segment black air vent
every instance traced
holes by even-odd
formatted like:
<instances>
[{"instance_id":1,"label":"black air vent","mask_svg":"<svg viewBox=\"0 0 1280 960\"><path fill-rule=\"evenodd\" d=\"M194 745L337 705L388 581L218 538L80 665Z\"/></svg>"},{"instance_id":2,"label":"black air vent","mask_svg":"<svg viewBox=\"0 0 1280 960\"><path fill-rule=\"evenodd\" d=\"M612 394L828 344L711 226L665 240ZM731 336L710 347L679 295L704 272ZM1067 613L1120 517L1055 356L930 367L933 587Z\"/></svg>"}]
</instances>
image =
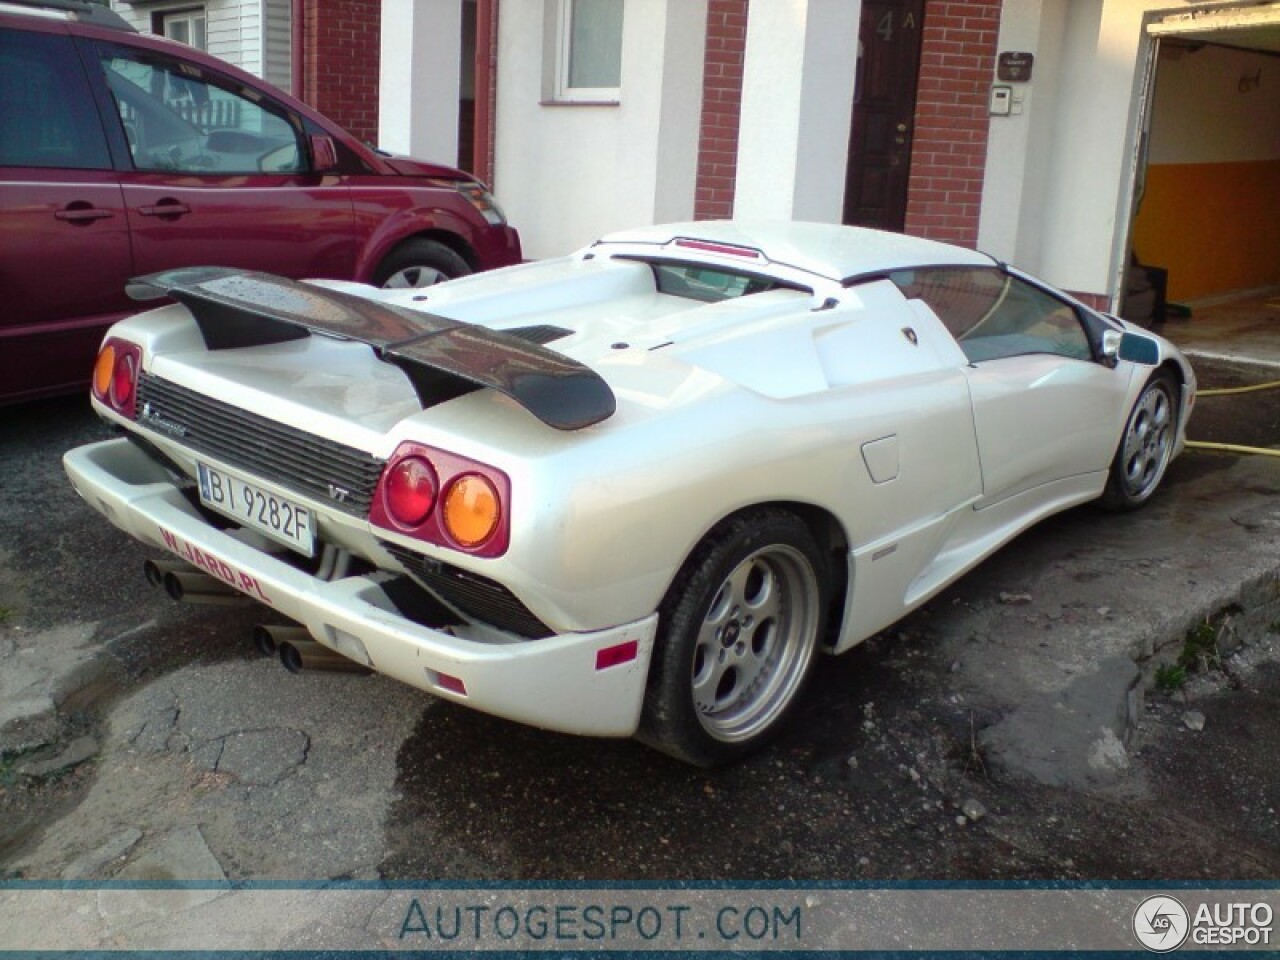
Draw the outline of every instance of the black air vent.
<instances>
[{"instance_id":1,"label":"black air vent","mask_svg":"<svg viewBox=\"0 0 1280 960\"><path fill-rule=\"evenodd\" d=\"M177 439L183 446L244 470L245 472L331 504L336 509L357 516L366 516L384 463L366 452L296 429L214 399L144 372L139 376L137 406L139 425Z\"/></svg>"},{"instance_id":2,"label":"black air vent","mask_svg":"<svg viewBox=\"0 0 1280 960\"><path fill-rule=\"evenodd\" d=\"M545 345L561 338L572 335L573 331L551 325L544 324L513 328L503 331L512 336L540 345Z\"/></svg>"},{"instance_id":3,"label":"black air vent","mask_svg":"<svg viewBox=\"0 0 1280 960\"><path fill-rule=\"evenodd\" d=\"M551 636L553 632L501 584L477 574L432 560L396 544L382 541L382 546L400 562L413 578L445 602L466 616L522 637L539 639Z\"/></svg>"}]
</instances>

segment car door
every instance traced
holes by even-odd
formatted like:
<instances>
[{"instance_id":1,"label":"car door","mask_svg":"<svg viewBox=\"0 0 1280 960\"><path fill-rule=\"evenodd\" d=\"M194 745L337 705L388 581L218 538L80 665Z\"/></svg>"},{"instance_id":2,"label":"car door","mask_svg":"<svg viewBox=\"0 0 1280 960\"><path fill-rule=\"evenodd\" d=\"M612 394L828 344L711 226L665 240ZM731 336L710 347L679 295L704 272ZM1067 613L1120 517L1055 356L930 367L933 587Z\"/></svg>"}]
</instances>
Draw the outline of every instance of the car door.
<instances>
[{"instance_id":1,"label":"car door","mask_svg":"<svg viewBox=\"0 0 1280 960\"><path fill-rule=\"evenodd\" d=\"M11 399L65 390L87 379L103 329L130 308L124 289L132 267L128 230L121 189L115 178L102 125L86 77L70 37L54 31L0 28L0 304L0 363L3 367L0 396Z\"/></svg>"},{"instance_id":2,"label":"car door","mask_svg":"<svg viewBox=\"0 0 1280 960\"><path fill-rule=\"evenodd\" d=\"M1044 289L995 266L903 271L894 278L906 296L923 299L947 326L970 362L966 368L983 480L982 507L1057 480L1105 471L1115 452L1118 416L1128 384L1125 376L1100 360L1076 306Z\"/></svg>"},{"instance_id":3,"label":"car door","mask_svg":"<svg viewBox=\"0 0 1280 960\"><path fill-rule=\"evenodd\" d=\"M126 146L128 168L120 173L133 241L135 269L141 274L180 266L217 265L257 270L293 277L351 278L355 266L356 244L349 190L339 177L312 174L301 118L261 91L194 63L148 50L97 42L92 51L108 93L104 98Z\"/></svg>"}]
</instances>

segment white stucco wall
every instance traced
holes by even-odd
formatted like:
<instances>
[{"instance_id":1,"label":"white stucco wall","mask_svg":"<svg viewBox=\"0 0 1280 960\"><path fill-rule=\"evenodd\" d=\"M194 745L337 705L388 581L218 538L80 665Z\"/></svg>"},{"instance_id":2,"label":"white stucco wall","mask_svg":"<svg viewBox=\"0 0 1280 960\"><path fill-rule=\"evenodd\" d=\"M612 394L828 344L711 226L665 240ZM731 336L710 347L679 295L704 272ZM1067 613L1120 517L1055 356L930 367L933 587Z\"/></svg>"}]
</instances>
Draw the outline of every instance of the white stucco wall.
<instances>
[{"instance_id":1,"label":"white stucco wall","mask_svg":"<svg viewBox=\"0 0 1280 960\"><path fill-rule=\"evenodd\" d=\"M461 54L462 0L383 0L381 24L378 143L384 149L447 165L458 164L458 121L461 86Z\"/></svg>"},{"instance_id":2,"label":"white stucco wall","mask_svg":"<svg viewBox=\"0 0 1280 960\"><path fill-rule=\"evenodd\" d=\"M992 119L978 246L1072 291L1101 294L1111 291L1123 222L1128 216L1127 188L1137 122L1135 103L1148 42L1143 30L1144 0L1037 0L1004 6L998 50L1026 50L1036 55L1031 83L1015 85L1015 93L1022 98L1022 114Z\"/></svg>"},{"instance_id":3,"label":"white stucco wall","mask_svg":"<svg viewBox=\"0 0 1280 960\"><path fill-rule=\"evenodd\" d=\"M798 0L786 3L776 1L750 4L746 43L734 213L737 218L796 219L839 223L842 218L861 4L860 0Z\"/></svg>"},{"instance_id":4,"label":"white stucco wall","mask_svg":"<svg viewBox=\"0 0 1280 960\"><path fill-rule=\"evenodd\" d=\"M543 0L522 0L501 6L496 104L494 189L514 225L520 230L526 256L537 259L569 252L612 230L692 217L702 90L702 68L707 0L626 0L623 29L620 101L615 105L554 104L543 101L546 57L554 55L545 41L547 22Z\"/></svg>"}]
</instances>

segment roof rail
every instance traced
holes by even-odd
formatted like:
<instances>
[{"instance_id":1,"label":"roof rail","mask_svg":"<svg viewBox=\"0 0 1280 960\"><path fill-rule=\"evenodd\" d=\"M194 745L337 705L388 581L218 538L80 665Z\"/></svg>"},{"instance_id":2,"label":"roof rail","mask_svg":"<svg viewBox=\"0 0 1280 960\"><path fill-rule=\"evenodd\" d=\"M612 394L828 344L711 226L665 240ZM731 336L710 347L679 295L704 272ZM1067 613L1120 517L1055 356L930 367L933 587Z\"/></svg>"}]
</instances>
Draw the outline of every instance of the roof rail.
<instances>
[{"instance_id":1,"label":"roof rail","mask_svg":"<svg viewBox=\"0 0 1280 960\"><path fill-rule=\"evenodd\" d=\"M136 33L136 28L115 11L103 3L88 2L88 0L0 0L0 12L17 12L5 8L21 7L66 13L68 18L86 24Z\"/></svg>"}]
</instances>

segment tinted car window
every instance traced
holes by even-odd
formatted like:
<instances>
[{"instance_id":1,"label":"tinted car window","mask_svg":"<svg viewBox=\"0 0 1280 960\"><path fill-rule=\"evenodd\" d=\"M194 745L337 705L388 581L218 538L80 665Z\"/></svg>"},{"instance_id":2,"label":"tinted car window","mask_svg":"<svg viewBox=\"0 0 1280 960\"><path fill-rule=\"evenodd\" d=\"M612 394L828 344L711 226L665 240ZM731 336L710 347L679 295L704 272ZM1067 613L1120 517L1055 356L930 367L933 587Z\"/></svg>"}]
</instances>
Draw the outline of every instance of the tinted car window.
<instances>
[{"instance_id":1,"label":"tinted car window","mask_svg":"<svg viewBox=\"0 0 1280 960\"><path fill-rule=\"evenodd\" d=\"M656 288L660 293L706 302L714 302L741 297L776 289L802 289L791 284L755 274L694 264L671 262L651 262Z\"/></svg>"},{"instance_id":2,"label":"tinted car window","mask_svg":"<svg viewBox=\"0 0 1280 960\"><path fill-rule=\"evenodd\" d=\"M31 32L0 30L0 166L20 166L81 169L110 169L109 153L87 81L70 38Z\"/></svg>"},{"instance_id":3,"label":"tinted car window","mask_svg":"<svg viewBox=\"0 0 1280 960\"><path fill-rule=\"evenodd\" d=\"M211 82L184 64L135 58L115 47L102 55L104 74L125 133L133 162L136 169L189 173L289 173L303 170L303 157L294 125L258 99L251 99Z\"/></svg>"},{"instance_id":4,"label":"tinted car window","mask_svg":"<svg viewBox=\"0 0 1280 960\"><path fill-rule=\"evenodd\" d=\"M947 326L971 363L1025 354L1048 353L1083 360L1092 360L1091 344L1075 310L1070 304L996 268L931 268L896 272L889 277L909 299L922 299Z\"/></svg>"}]
</instances>

